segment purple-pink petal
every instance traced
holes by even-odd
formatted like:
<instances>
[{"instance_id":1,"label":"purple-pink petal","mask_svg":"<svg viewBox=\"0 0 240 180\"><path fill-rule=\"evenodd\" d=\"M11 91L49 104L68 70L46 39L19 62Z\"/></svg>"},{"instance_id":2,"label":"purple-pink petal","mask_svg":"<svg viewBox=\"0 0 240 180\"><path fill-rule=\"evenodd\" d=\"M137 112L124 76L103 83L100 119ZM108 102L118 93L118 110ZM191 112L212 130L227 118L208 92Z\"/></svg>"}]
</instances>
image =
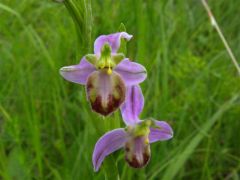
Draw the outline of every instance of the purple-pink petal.
<instances>
[{"instance_id":1,"label":"purple-pink petal","mask_svg":"<svg viewBox=\"0 0 240 180\"><path fill-rule=\"evenodd\" d=\"M96 70L96 68L83 57L80 62L79 64L75 65L67 66L63 67L60 69L60 73L64 78L65 79L72 82L84 85L86 84L88 76Z\"/></svg>"},{"instance_id":2,"label":"purple-pink petal","mask_svg":"<svg viewBox=\"0 0 240 180\"><path fill-rule=\"evenodd\" d=\"M120 74L122 78L127 86L130 86L138 84L142 82L146 79L147 75L146 69L140 64L133 62L132 62L127 58L123 60L115 67L114 71L115 71Z\"/></svg>"},{"instance_id":3,"label":"purple-pink petal","mask_svg":"<svg viewBox=\"0 0 240 180\"><path fill-rule=\"evenodd\" d=\"M156 121L158 120L154 121L155 123L159 128L150 128L149 141L151 143L158 141L162 141L170 139L173 137L173 131L171 127L167 122L163 121Z\"/></svg>"},{"instance_id":4,"label":"purple-pink petal","mask_svg":"<svg viewBox=\"0 0 240 180\"><path fill-rule=\"evenodd\" d=\"M118 50L120 46L121 38L123 38L127 40L128 42L132 37L133 36L125 32L118 32L120 33L116 33L107 35L102 35L97 38L94 43L94 53L96 54L100 54L102 46L106 43L107 43L111 46L112 50L112 53L116 53Z\"/></svg>"},{"instance_id":5,"label":"purple-pink petal","mask_svg":"<svg viewBox=\"0 0 240 180\"><path fill-rule=\"evenodd\" d=\"M141 88L140 89L139 85L134 85L136 86L131 86L127 87L126 98L124 103L121 107L121 113L124 121L126 125L133 125L139 122L140 122L139 117L139 116L143 109L144 103L144 99Z\"/></svg>"},{"instance_id":6,"label":"purple-pink petal","mask_svg":"<svg viewBox=\"0 0 240 180\"><path fill-rule=\"evenodd\" d=\"M101 137L97 142L95 146L92 158L92 160L95 172L96 171L98 171L105 157L119 149L123 147L124 146L127 139L127 134L123 128L119 128L108 132Z\"/></svg>"}]
</instances>

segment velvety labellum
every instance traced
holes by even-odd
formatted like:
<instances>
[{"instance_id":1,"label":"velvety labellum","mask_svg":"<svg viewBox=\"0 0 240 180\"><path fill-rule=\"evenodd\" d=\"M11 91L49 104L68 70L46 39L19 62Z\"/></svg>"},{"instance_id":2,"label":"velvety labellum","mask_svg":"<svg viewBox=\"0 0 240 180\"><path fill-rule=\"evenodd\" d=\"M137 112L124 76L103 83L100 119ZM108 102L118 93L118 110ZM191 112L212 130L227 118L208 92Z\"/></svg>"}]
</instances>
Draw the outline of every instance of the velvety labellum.
<instances>
[{"instance_id":1,"label":"velvety labellum","mask_svg":"<svg viewBox=\"0 0 240 180\"><path fill-rule=\"evenodd\" d=\"M125 85L123 81L120 76L115 71L110 74L107 73L107 68L100 70L93 73L88 77L87 84L86 84L88 100L90 101L93 110L105 116L109 115L110 114L119 108L120 105L124 102L126 90Z\"/></svg>"},{"instance_id":2,"label":"velvety labellum","mask_svg":"<svg viewBox=\"0 0 240 180\"><path fill-rule=\"evenodd\" d=\"M129 165L130 166L134 168L141 168L145 166L149 161L151 156L150 147L147 136L143 136L143 137L133 137L128 140L125 145L125 158L127 162Z\"/></svg>"}]
</instances>

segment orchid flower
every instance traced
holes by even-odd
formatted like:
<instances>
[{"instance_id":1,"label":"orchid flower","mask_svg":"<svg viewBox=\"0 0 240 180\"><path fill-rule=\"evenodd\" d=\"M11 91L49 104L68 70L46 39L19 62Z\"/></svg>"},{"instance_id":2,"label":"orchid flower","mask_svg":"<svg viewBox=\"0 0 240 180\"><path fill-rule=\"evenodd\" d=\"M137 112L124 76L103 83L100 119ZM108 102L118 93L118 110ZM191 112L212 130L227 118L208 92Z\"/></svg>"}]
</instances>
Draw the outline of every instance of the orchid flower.
<instances>
[{"instance_id":1,"label":"orchid flower","mask_svg":"<svg viewBox=\"0 0 240 180\"><path fill-rule=\"evenodd\" d=\"M125 159L129 165L134 168L142 168L148 163L151 156L150 144L154 142L167 140L173 138L173 131L170 125L164 121L159 121L152 119L140 120L139 117L144 105L144 98L141 89L137 84L136 86L131 86L127 88L126 100L122 106L121 110L124 121L127 126L126 128L119 128L108 132L101 137L97 142L95 146L92 159L95 172L98 171L105 157L119 149L124 148L125 152Z\"/></svg>"},{"instance_id":2,"label":"orchid flower","mask_svg":"<svg viewBox=\"0 0 240 180\"><path fill-rule=\"evenodd\" d=\"M122 42L131 40L132 36L125 32L121 32L113 34L107 35L102 35L98 37L95 41L94 46L94 54L89 54L85 56L81 59L80 63L76 65L67 66L60 68L60 74L67 80L76 83L81 84L86 86L86 91L88 99L90 102L92 109L96 112L106 116L117 110L124 101L126 92L126 87L138 84L145 80L146 76L146 69L141 65L137 63L132 62L127 58L125 58L123 53L118 52L122 50L121 46Z\"/></svg>"}]
</instances>

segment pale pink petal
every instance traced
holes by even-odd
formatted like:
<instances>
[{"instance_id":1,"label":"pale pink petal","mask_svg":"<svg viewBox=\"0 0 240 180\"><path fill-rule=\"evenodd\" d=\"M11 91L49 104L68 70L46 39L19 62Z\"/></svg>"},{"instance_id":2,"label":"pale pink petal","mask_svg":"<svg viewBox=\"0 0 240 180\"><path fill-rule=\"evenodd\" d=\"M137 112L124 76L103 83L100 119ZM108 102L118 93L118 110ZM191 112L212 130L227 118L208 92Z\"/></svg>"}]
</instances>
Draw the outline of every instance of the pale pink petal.
<instances>
[{"instance_id":1,"label":"pale pink petal","mask_svg":"<svg viewBox=\"0 0 240 180\"><path fill-rule=\"evenodd\" d=\"M120 74L126 85L129 86L136 85L142 82L146 79L147 75L147 71L146 71L145 67L140 64L133 62L126 58L127 59L122 60L115 68L114 71L115 71Z\"/></svg>"},{"instance_id":2,"label":"pale pink petal","mask_svg":"<svg viewBox=\"0 0 240 180\"><path fill-rule=\"evenodd\" d=\"M93 164L95 172L96 171L98 171L105 157L119 149L123 147L127 139L127 134L123 128L119 128L108 132L101 137L97 142L94 149L92 159Z\"/></svg>"},{"instance_id":3,"label":"pale pink petal","mask_svg":"<svg viewBox=\"0 0 240 180\"><path fill-rule=\"evenodd\" d=\"M144 103L144 97L142 93L142 91L139 85L134 85L136 86L131 86L127 87L126 99L125 99L124 103L121 107L121 111L123 119L126 125L133 125L139 122L140 122L139 117L139 116L143 109Z\"/></svg>"},{"instance_id":4,"label":"pale pink petal","mask_svg":"<svg viewBox=\"0 0 240 180\"><path fill-rule=\"evenodd\" d=\"M173 131L171 127L167 122L163 121L156 121L158 120L154 121L155 123L159 128L150 128L149 141L151 143L158 141L162 141L170 139L173 137Z\"/></svg>"},{"instance_id":5,"label":"pale pink petal","mask_svg":"<svg viewBox=\"0 0 240 180\"><path fill-rule=\"evenodd\" d=\"M116 33L107 35L102 35L97 38L94 43L94 53L96 54L100 54L102 46L106 43L107 43L111 46L112 50L112 53L117 53L118 50L120 46L121 38L123 38L127 40L128 42L132 37L133 36L125 32L118 32L120 33Z\"/></svg>"},{"instance_id":6,"label":"pale pink petal","mask_svg":"<svg viewBox=\"0 0 240 180\"><path fill-rule=\"evenodd\" d=\"M79 64L75 65L67 66L63 67L60 69L60 73L64 78L65 79L72 82L84 85L86 84L87 79L91 73L93 73L96 69L93 65L86 60L85 57L83 57Z\"/></svg>"}]
</instances>

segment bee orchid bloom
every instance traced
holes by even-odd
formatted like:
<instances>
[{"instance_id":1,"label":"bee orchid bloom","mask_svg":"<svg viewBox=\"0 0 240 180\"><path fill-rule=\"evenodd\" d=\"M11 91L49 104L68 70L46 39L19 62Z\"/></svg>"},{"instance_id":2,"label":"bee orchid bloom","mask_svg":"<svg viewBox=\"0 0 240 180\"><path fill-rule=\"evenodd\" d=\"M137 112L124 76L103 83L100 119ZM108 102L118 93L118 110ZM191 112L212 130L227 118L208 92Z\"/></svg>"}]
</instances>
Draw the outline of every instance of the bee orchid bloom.
<instances>
[{"instance_id":1,"label":"bee orchid bloom","mask_svg":"<svg viewBox=\"0 0 240 180\"><path fill-rule=\"evenodd\" d=\"M150 144L158 141L162 141L170 139L173 137L173 131L170 125L164 121L159 121L151 119L143 120L145 121L139 119L139 115L143 109L144 103L144 99L141 90L139 86L131 86L127 88L127 94L125 103L122 105L121 110L124 121L128 127L124 128L121 128L110 131L103 135L97 142L95 146L92 159L95 172L98 171L105 157L119 149L123 148L125 151L125 159L129 165L134 168L142 168L148 163L151 156Z\"/></svg>"},{"instance_id":2,"label":"bee orchid bloom","mask_svg":"<svg viewBox=\"0 0 240 180\"><path fill-rule=\"evenodd\" d=\"M141 65L137 63L132 62L127 58L124 57L124 54L118 52L121 48L121 41L129 41L133 36L125 32L121 32L113 34L107 35L103 35L99 37L95 40L94 47L94 54L88 54L82 58L79 64L75 65L62 67L60 70L60 74L67 80L76 83L81 84L86 86L86 90L87 96L93 110L98 113L106 116L117 110L124 101L126 92L126 87L138 84L145 80L146 76L146 69Z\"/></svg>"}]
</instances>

